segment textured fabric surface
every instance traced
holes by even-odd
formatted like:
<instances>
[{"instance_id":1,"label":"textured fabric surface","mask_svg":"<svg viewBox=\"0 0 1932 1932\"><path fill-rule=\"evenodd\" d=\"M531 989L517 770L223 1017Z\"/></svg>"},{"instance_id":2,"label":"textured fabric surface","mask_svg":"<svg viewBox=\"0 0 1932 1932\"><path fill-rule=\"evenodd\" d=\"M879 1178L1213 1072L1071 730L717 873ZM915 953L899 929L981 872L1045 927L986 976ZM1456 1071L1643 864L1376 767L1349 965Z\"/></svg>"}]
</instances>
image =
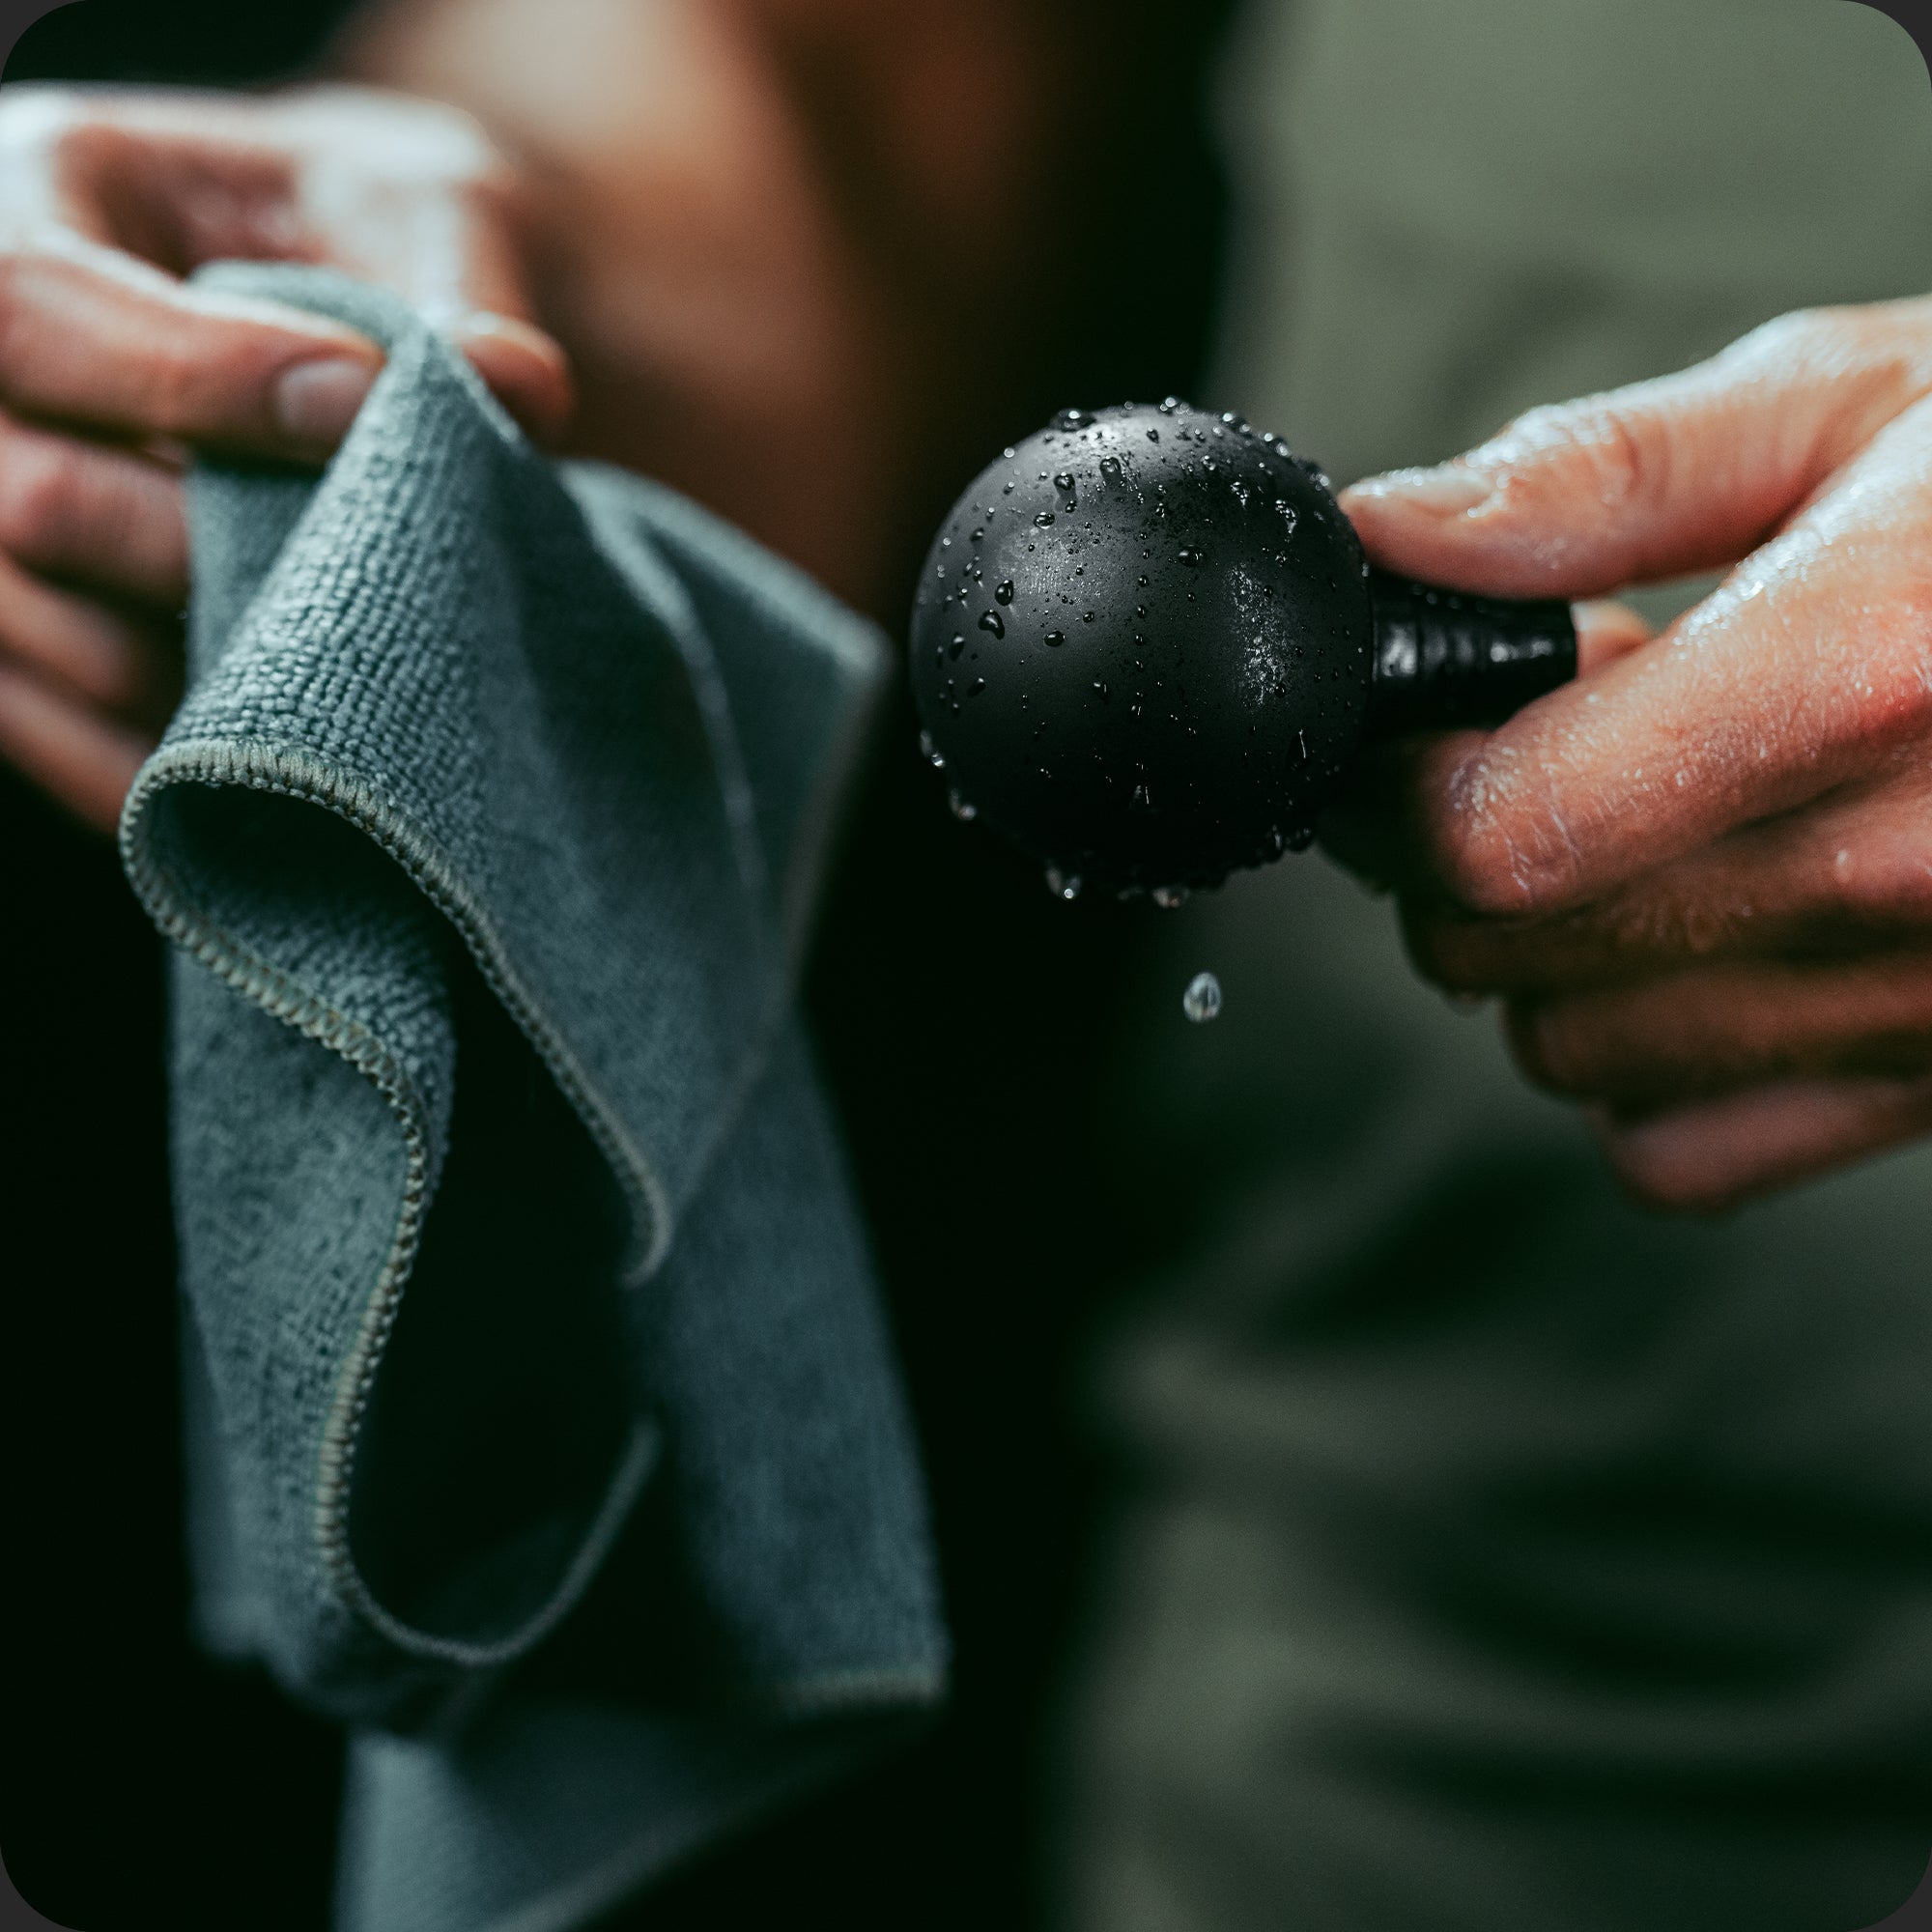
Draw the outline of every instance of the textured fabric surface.
<instances>
[{"instance_id":1,"label":"textured fabric surface","mask_svg":"<svg viewBox=\"0 0 1932 1932\"><path fill-rule=\"evenodd\" d=\"M295 1696L355 1729L338 1913L346 1932L567 1925L727 1824L878 1740L940 1693L946 1657L919 1478L861 1232L791 1003L794 963L836 796L882 663L873 634L803 579L671 495L613 471L537 459L464 365L396 302L314 270L225 265L213 284L330 313L387 344L388 367L325 475L210 464L193 477L190 692L126 807L123 860L144 905L182 950L173 990L173 1157L184 1284L193 1317L201 1624L211 1642L263 1661Z\"/></svg>"},{"instance_id":2,"label":"textured fabric surface","mask_svg":"<svg viewBox=\"0 0 1932 1932\"><path fill-rule=\"evenodd\" d=\"M1215 969L1227 1001L1213 1028L1157 1028L1120 1048L1122 1142L1178 1233L1172 1267L1107 1358L1103 1402L1133 1478L1103 1599L1107 1636L1079 1736L1078 1925L1101 1932L1840 1932L1885 1918L1919 1882L1932 1842L1932 1150L1921 1144L1716 1221L1647 1216L1619 1198L1576 1113L1524 1086L1490 1014L1458 1014L1409 970L1392 910L1313 853L1198 897L1165 923L1149 969L1169 1011L1190 973ZM1262 0L1229 69L1231 154L1245 192L1228 356L1211 401L1286 435L1343 477L1459 451L1523 408L1678 367L1794 305L1902 296L1932 288L1932 91L1918 48L1879 12L1831 0Z\"/></svg>"}]
</instances>

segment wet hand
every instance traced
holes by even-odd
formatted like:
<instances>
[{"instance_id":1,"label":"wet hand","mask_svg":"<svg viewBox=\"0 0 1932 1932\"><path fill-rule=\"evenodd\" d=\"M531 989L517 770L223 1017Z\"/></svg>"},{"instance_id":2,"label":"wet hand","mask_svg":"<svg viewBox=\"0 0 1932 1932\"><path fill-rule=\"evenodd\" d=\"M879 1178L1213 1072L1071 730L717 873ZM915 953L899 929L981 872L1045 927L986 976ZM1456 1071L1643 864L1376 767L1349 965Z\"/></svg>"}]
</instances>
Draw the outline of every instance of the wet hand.
<instances>
[{"instance_id":1,"label":"wet hand","mask_svg":"<svg viewBox=\"0 0 1932 1932\"><path fill-rule=\"evenodd\" d=\"M1637 1196L1662 1206L1716 1208L1932 1130L1932 300L1785 317L1683 375L1529 414L1456 464L1358 485L1343 500L1379 564L1491 595L1591 597L1734 565L1720 589L1653 640L1629 621L1600 614L1585 626L1582 675L1492 733L1459 733L1391 749L1330 830L1341 856L1398 888L1410 948L1423 972L1454 993L1502 998L1511 1046L1530 1078L1587 1106L1616 1172Z\"/></svg>"},{"instance_id":2,"label":"wet hand","mask_svg":"<svg viewBox=\"0 0 1932 1932\"><path fill-rule=\"evenodd\" d=\"M199 445L301 462L324 460L354 417L382 361L378 347L355 331L295 310L195 291L182 279L202 262L232 256L326 264L403 293L461 347L505 405L535 436L554 434L572 408L564 355L531 321L518 260L514 178L468 119L436 105L356 89L323 89L270 99L13 88L0 97L0 755L88 821L111 831L128 785L179 696L179 615L187 591L180 469L185 448Z\"/></svg>"}]
</instances>

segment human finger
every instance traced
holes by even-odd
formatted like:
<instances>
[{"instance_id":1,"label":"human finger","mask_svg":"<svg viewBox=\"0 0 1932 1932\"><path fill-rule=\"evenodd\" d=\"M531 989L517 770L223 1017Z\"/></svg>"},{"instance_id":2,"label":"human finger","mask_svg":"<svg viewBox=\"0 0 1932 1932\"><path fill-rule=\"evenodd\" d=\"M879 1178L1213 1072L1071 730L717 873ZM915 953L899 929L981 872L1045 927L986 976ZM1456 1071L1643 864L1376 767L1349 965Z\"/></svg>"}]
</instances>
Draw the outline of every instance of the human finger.
<instances>
[{"instance_id":1,"label":"human finger","mask_svg":"<svg viewBox=\"0 0 1932 1932\"><path fill-rule=\"evenodd\" d=\"M0 550L39 571L115 590L170 609L180 608L187 590L187 554L181 476L171 466L132 450L59 433L0 414Z\"/></svg>"},{"instance_id":2,"label":"human finger","mask_svg":"<svg viewBox=\"0 0 1932 1932\"><path fill-rule=\"evenodd\" d=\"M5 662L0 662L0 757L96 829L111 834L132 779L156 740L153 732L107 716L85 701Z\"/></svg>"},{"instance_id":3,"label":"human finger","mask_svg":"<svg viewBox=\"0 0 1932 1932\"><path fill-rule=\"evenodd\" d=\"M1932 531L1932 403L1918 403L1887 428L1781 535L1654 643L1536 701L1486 739L1455 738L1415 748L1406 785L1407 834L1443 893L1475 911L1530 915L1586 902L1743 824L1795 808L1861 775L1932 727L1932 583L1918 563Z\"/></svg>"},{"instance_id":4,"label":"human finger","mask_svg":"<svg viewBox=\"0 0 1932 1932\"><path fill-rule=\"evenodd\" d=\"M322 263L399 293L467 355L503 404L536 437L552 436L572 410L572 381L561 349L536 323L525 271L520 183L471 119L440 103L332 86L252 99L215 95L50 92L14 95L0 122L6 163L0 220L20 248L124 251L123 265L185 273L204 262L231 257ZM270 303L241 308L311 326L349 347L353 368L308 368L270 404L267 453L316 459L339 440L382 357L361 336ZM231 419L209 424L198 397L174 434L263 449L262 410L245 393L253 369L236 365L229 334L206 330L197 345L223 384L239 387ZM188 289L185 299L232 319L235 307Z\"/></svg>"},{"instance_id":5,"label":"human finger","mask_svg":"<svg viewBox=\"0 0 1932 1932\"><path fill-rule=\"evenodd\" d=\"M91 704L130 719L160 723L179 695L180 653L163 626L46 583L0 554L0 663L11 661Z\"/></svg>"},{"instance_id":6,"label":"human finger","mask_svg":"<svg viewBox=\"0 0 1932 1932\"><path fill-rule=\"evenodd\" d=\"M1549 1091L1578 1098L1648 1105L1787 1078L1932 1072L1932 952L1920 945L1844 962L1724 961L1632 984L1511 1002L1506 1015L1510 1045L1525 1074Z\"/></svg>"},{"instance_id":7,"label":"human finger","mask_svg":"<svg viewBox=\"0 0 1932 1932\"><path fill-rule=\"evenodd\" d=\"M18 414L86 427L123 438L160 437L267 456L312 462L327 455L353 419L383 363L377 345L348 327L274 304L191 287L122 252L77 236L48 235L0 253L0 403Z\"/></svg>"},{"instance_id":8,"label":"human finger","mask_svg":"<svg viewBox=\"0 0 1932 1932\"><path fill-rule=\"evenodd\" d=\"M566 355L540 323L526 264L529 224L522 181L472 118L450 106L355 87L327 86L285 93L263 108L260 131L244 123L239 152L247 155L250 136L281 146L293 159L285 193L304 255L396 292L465 355L506 409L535 439L547 440L561 430L575 407L574 384ZM195 128L172 127L178 140L199 163L207 153ZM187 243L191 260L208 260L219 247L205 233Z\"/></svg>"},{"instance_id":9,"label":"human finger","mask_svg":"<svg viewBox=\"0 0 1932 1932\"><path fill-rule=\"evenodd\" d=\"M1611 1169L1628 1191L1644 1205L1670 1210L1718 1211L1806 1179L1920 1136L1932 1127L1932 1078L1862 1077L1777 1082L1634 1120L1597 1113L1591 1122Z\"/></svg>"},{"instance_id":10,"label":"human finger","mask_svg":"<svg viewBox=\"0 0 1932 1932\"><path fill-rule=\"evenodd\" d=\"M1404 930L1413 960L1426 977L1453 992L1541 994L1644 978L1716 956L1828 956L1889 947L1932 927L1932 786L1914 766L1923 762L1914 745L1878 775L1882 781L1832 797L1803 810L1741 828L1583 906L1542 919L1476 918L1426 895L1404 901Z\"/></svg>"},{"instance_id":11,"label":"human finger","mask_svg":"<svg viewBox=\"0 0 1932 1932\"><path fill-rule=\"evenodd\" d=\"M1490 595L1593 597L1629 585L1721 568L1750 553L1888 422L1932 389L1932 299L1798 313L1769 324L1694 368L1625 388L1532 411L1466 455L1435 469L1396 472L1353 486L1341 498L1374 561L1393 570Z\"/></svg>"},{"instance_id":12,"label":"human finger","mask_svg":"<svg viewBox=\"0 0 1932 1932\"><path fill-rule=\"evenodd\" d=\"M1653 640L1657 634L1654 626L1638 611L1625 603L1607 599L1592 599L1580 601L1572 609L1577 642L1577 676L1589 676Z\"/></svg>"}]
</instances>

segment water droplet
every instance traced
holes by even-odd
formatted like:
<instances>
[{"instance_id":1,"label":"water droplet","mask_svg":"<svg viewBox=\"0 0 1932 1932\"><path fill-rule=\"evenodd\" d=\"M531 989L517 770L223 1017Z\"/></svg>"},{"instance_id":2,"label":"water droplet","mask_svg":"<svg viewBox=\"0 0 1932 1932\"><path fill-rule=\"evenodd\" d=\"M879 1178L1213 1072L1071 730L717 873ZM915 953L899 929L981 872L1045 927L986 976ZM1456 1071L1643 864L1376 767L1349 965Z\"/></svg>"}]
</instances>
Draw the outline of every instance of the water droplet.
<instances>
[{"instance_id":1,"label":"water droplet","mask_svg":"<svg viewBox=\"0 0 1932 1932\"><path fill-rule=\"evenodd\" d=\"M1170 394L1157 406L1161 413L1172 414L1180 407L1179 398Z\"/></svg>"},{"instance_id":2,"label":"water droplet","mask_svg":"<svg viewBox=\"0 0 1932 1932\"><path fill-rule=\"evenodd\" d=\"M984 533L983 528L975 528L970 533L970 541L977 544L983 541Z\"/></svg>"},{"instance_id":3,"label":"water droplet","mask_svg":"<svg viewBox=\"0 0 1932 1932\"><path fill-rule=\"evenodd\" d=\"M979 628L991 633L995 638L1003 638L1005 634L1004 620L998 611L989 610L982 613L979 620Z\"/></svg>"},{"instance_id":4,"label":"water droplet","mask_svg":"<svg viewBox=\"0 0 1932 1932\"><path fill-rule=\"evenodd\" d=\"M946 760L937 748L929 732L922 729L919 740L921 753L935 769L944 769Z\"/></svg>"},{"instance_id":5,"label":"water droplet","mask_svg":"<svg viewBox=\"0 0 1932 1932\"><path fill-rule=\"evenodd\" d=\"M1049 866L1045 872L1045 880L1048 890L1057 897L1069 902L1077 898L1082 889L1082 881L1079 875L1063 873L1059 868Z\"/></svg>"},{"instance_id":6,"label":"water droplet","mask_svg":"<svg viewBox=\"0 0 1932 1932\"><path fill-rule=\"evenodd\" d=\"M1137 578L1137 583L1139 587L1144 588L1149 587L1150 583L1150 580L1146 575L1142 575Z\"/></svg>"},{"instance_id":7,"label":"water droplet","mask_svg":"<svg viewBox=\"0 0 1932 1932\"><path fill-rule=\"evenodd\" d=\"M1054 512L1043 512L1037 514L1034 521L1036 526L1042 528L1053 525L1056 520Z\"/></svg>"},{"instance_id":8,"label":"water droplet","mask_svg":"<svg viewBox=\"0 0 1932 1932\"><path fill-rule=\"evenodd\" d=\"M1045 634L1044 640L1045 644L1051 647L1057 647L1065 643L1065 633L1055 630Z\"/></svg>"},{"instance_id":9,"label":"water droplet","mask_svg":"<svg viewBox=\"0 0 1932 1932\"><path fill-rule=\"evenodd\" d=\"M1222 1005L1222 991L1217 979L1210 973L1203 972L1195 976L1184 991L1182 1003L1183 1011L1188 1020L1197 1024L1211 1021L1219 1014Z\"/></svg>"},{"instance_id":10,"label":"water droplet","mask_svg":"<svg viewBox=\"0 0 1932 1932\"><path fill-rule=\"evenodd\" d=\"M966 639L963 634L959 634L952 637L947 647L947 654L950 659L956 661L965 646Z\"/></svg>"},{"instance_id":11,"label":"water droplet","mask_svg":"<svg viewBox=\"0 0 1932 1932\"><path fill-rule=\"evenodd\" d=\"M1103 681L1094 680L1092 687L1099 696L1103 702L1110 700L1108 687Z\"/></svg>"},{"instance_id":12,"label":"water droplet","mask_svg":"<svg viewBox=\"0 0 1932 1932\"><path fill-rule=\"evenodd\" d=\"M1086 624L1092 624L1095 619L1095 612L1091 610L1083 613L1081 621Z\"/></svg>"},{"instance_id":13,"label":"water droplet","mask_svg":"<svg viewBox=\"0 0 1932 1932\"><path fill-rule=\"evenodd\" d=\"M1189 895L1188 889L1180 886L1163 886L1154 889L1151 895L1155 903L1165 909L1176 909L1184 904Z\"/></svg>"},{"instance_id":14,"label":"water droplet","mask_svg":"<svg viewBox=\"0 0 1932 1932\"><path fill-rule=\"evenodd\" d=\"M994 594L997 601L1002 605L1010 605L1014 594L1014 587L1010 579L1002 582L996 586Z\"/></svg>"},{"instance_id":15,"label":"water droplet","mask_svg":"<svg viewBox=\"0 0 1932 1932\"><path fill-rule=\"evenodd\" d=\"M1137 784L1132 795L1132 802L1135 806L1145 809L1151 809L1153 803L1149 785L1144 781Z\"/></svg>"},{"instance_id":16,"label":"water droplet","mask_svg":"<svg viewBox=\"0 0 1932 1932\"><path fill-rule=\"evenodd\" d=\"M971 821L977 817L977 808L964 798L955 787L949 794L949 806L954 817L962 821Z\"/></svg>"},{"instance_id":17,"label":"water droplet","mask_svg":"<svg viewBox=\"0 0 1932 1932\"><path fill-rule=\"evenodd\" d=\"M969 688L967 694L969 697L976 696L981 693L986 687L986 680L982 677L978 677Z\"/></svg>"},{"instance_id":18,"label":"water droplet","mask_svg":"<svg viewBox=\"0 0 1932 1932\"><path fill-rule=\"evenodd\" d=\"M1053 480L1055 487L1062 492L1071 493L1074 489L1074 479L1070 471L1063 471L1055 474Z\"/></svg>"},{"instance_id":19,"label":"water droplet","mask_svg":"<svg viewBox=\"0 0 1932 1932\"><path fill-rule=\"evenodd\" d=\"M1102 459L1099 466L1101 473L1110 480L1120 480L1123 474L1122 463L1118 457L1109 456Z\"/></svg>"},{"instance_id":20,"label":"water droplet","mask_svg":"<svg viewBox=\"0 0 1932 1932\"><path fill-rule=\"evenodd\" d=\"M1012 446L1009 446L1004 449L1003 454L1004 459L1009 461L1013 460L1016 454L1016 449Z\"/></svg>"},{"instance_id":21,"label":"water droplet","mask_svg":"<svg viewBox=\"0 0 1932 1932\"><path fill-rule=\"evenodd\" d=\"M1290 851L1297 853L1307 850L1313 843L1316 836L1314 828L1309 825L1297 828L1289 834L1287 843Z\"/></svg>"},{"instance_id":22,"label":"water droplet","mask_svg":"<svg viewBox=\"0 0 1932 1932\"><path fill-rule=\"evenodd\" d=\"M1203 561L1203 554L1199 549L1192 546L1183 546L1178 553L1178 560L1184 566L1191 568L1198 566Z\"/></svg>"}]
</instances>

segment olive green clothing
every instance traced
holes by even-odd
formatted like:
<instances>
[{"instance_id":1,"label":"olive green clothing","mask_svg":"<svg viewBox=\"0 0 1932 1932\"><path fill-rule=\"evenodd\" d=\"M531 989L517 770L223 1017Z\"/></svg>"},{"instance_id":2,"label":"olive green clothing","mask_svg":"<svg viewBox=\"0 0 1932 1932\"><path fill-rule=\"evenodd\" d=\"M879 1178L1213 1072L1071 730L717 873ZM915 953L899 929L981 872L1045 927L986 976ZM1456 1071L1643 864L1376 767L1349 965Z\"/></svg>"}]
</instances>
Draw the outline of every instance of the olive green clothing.
<instances>
[{"instance_id":1,"label":"olive green clothing","mask_svg":"<svg viewBox=\"0 0 1932 1932\"><path fill-rule=\"evenodd\" d=\"M1408 971L1388 907L1314 855L1243 877L1174 914L1153 950L1120 1104L1124 1138L1174 1209L1173 1250L1104 1351L1096 1400L1124 1469L1118 1530L1095 1602L1099 1640L1068 1737L1068 1923L1084 1932L1843 1932L1883 1918L1915 1889L1932 1847L1932 1148L1915 1147L1719 1221L1653 1217L1619 1197L1575 1113L1521 1083L1488 1014L1458 1013ZM1230 64L1228 132L1244 209L1219 394L1344 475L1452 454L1524 407L1681 366L1786 308L1932 289L1932 89L1917 48L1885 15L1842 0L1314 0L1259 10ZM1214 1025L1184 1024L1179 990L1203 967L1226 988Z\"/></svg>"}]
</instances>

